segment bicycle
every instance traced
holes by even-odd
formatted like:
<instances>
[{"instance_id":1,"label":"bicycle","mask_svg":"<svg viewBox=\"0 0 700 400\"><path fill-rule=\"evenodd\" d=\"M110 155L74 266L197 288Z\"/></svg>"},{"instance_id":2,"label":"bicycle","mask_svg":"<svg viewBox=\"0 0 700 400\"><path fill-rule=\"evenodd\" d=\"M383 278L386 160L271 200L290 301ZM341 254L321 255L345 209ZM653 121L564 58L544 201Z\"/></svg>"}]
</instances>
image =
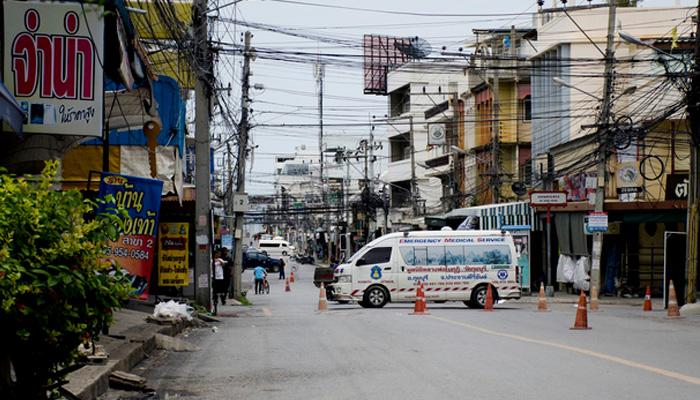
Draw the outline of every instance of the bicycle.
<instances>
[{"instance_id":1,"label":"bicycle","mask_svg":"<svg viewBox=\"0 0 700 400\"><path fill-rule=\"evenodd\" d=\"M267 277L266 277L264 278L263 279L263 285L262 290L265 294L269 294L270 292L270 286Z\"/></svg>"}]
</instances>

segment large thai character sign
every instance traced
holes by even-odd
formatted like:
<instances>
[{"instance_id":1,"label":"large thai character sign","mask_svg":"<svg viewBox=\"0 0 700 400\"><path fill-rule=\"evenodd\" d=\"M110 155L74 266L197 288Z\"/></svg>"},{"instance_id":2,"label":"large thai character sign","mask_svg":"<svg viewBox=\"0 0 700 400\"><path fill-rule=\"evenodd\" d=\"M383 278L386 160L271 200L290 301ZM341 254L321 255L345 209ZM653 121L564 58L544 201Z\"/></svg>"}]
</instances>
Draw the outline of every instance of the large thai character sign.
<instances>
[{"instance_id":1,"label":"large thai character sign","mask_svg":"<svg viewBox=\"0 0 700 400\"><path fill-rule=\"evenodd\" d=\"M25 114L24 132L73 135L101 136L103 119L103 69L101 65L103 57L104 25L103 7L91 4L47 2L34 2L4 1L3 5L4 17L3 49L4 55L4 82L21 105Z\"/></svg>"}]
</instances>

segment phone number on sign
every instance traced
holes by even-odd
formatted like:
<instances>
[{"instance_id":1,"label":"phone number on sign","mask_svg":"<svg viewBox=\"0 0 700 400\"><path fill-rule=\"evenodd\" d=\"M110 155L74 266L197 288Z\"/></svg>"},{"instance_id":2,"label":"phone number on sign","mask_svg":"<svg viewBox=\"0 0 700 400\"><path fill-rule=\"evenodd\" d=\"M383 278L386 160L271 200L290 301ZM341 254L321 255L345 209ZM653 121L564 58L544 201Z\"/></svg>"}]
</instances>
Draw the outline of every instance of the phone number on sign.
<instances>
[{"instance_id":1,"label":"phone number on sign","mask_svg":"<svg viewBox=\"0 0 700 400\"><path fill-rule=\"evenodd\" d=\"M125 257L132 258L138 260L149 260L150 256L149 252L143 250L137 249L132 249L120 247L113 247L115 248L106 247L105 252L106 256Z\"/></svg>"}]
</instances>

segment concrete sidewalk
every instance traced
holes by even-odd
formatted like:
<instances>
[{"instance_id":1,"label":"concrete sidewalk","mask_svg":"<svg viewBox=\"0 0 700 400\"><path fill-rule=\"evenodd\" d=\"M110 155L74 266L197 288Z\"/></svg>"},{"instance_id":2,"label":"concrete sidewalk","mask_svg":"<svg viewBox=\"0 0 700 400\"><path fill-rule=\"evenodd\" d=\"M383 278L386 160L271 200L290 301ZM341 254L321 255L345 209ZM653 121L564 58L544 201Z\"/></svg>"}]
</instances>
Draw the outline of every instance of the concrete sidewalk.
<instances>
[{"instance_id":1,"label":"concrete sidewalk","mask_svg":"<svg viewBox=\"0 0 700 400\"><path fill-rule=\"evenodd\" d=\"M109 388L109 375L114 371L128 371L145 358L147 354L153 351L156 346L155 337L157 333L173 336L182 331L188 323L184 322L176 322L171 324L161 325L147 321L146 317L152 313L140 310L149 309L140 304L139 310L127 309L118 310L115 314L115 320L109 331L109 335L102 335L96 343L104 346L109 358L103 364L89 364L68 375L69 382L64 388L79 398L85 400L96 399Z\"/></svg>"},{"instance_id":2,"label":"concrete sidewalk","mask_svg":"<svg viewBox=\"0 0 700 400\"><path fill-rule=\"evenodd\" d=\"M599 303L603 305L624 305L641 308L643 306L644 298L627 298L614 296L610 297L606 296L599 296ZM571 294L564 292L555 292L554 297L546 297L547 303L560 304L576 304L579 298L579 294ZM524 295L518 300L508 300L509 302L532 303L538 303L538 293L533 293L530 295ZM652 298L652 304L654 309L663 309L663 299L659 298ZM588 296L586 300L590 302L590 296Z\"/></svg>"}]
</instances>

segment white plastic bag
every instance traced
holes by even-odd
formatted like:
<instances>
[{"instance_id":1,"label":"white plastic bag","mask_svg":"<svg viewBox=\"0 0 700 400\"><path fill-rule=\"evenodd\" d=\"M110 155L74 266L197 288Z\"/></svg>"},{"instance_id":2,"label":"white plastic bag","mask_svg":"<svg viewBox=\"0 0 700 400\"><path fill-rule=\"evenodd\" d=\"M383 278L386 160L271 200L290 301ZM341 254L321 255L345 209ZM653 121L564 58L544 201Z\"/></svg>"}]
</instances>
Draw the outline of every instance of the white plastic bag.
<instances>
[{"instance_id":1,"label":"white plastic bag","mask_svg":"<svg viewBox=\"0 0 700 400\"><path fill-rule=\"evenodd\" d=\"M186 304L178 303L172 300L171 301L158 303L155 307L153 314L154 317L165 318L170 318L178 320L182 320L183 319L188 321L192 320L191 314L194 309Z\"/></svg>"},{"instance_id":2,"label":"white plastic bag","mask_svg":"<svg viewBox=\"0 0 700 400\"><path fill-rule=\"evenodd\" d=\"M560 254L557 267L557 282L566 283L570 283L574 281L574 276L575 262L572 257L566 255Z\"/></svg>"},{"instance_id":3,"label":"white plastic bag","mask_svg":"<svg viewBox=\"0 0 700 400\"><path fill-rule=\"evenodd\" d=\"M589 279L590 277L587 272L590 268L589 263L589 258L584 256L585 257L580 257L576 263L573 282L574 282L574 288L583 290L588 291L590 286Z\"/></svg>"}]
</instances>

